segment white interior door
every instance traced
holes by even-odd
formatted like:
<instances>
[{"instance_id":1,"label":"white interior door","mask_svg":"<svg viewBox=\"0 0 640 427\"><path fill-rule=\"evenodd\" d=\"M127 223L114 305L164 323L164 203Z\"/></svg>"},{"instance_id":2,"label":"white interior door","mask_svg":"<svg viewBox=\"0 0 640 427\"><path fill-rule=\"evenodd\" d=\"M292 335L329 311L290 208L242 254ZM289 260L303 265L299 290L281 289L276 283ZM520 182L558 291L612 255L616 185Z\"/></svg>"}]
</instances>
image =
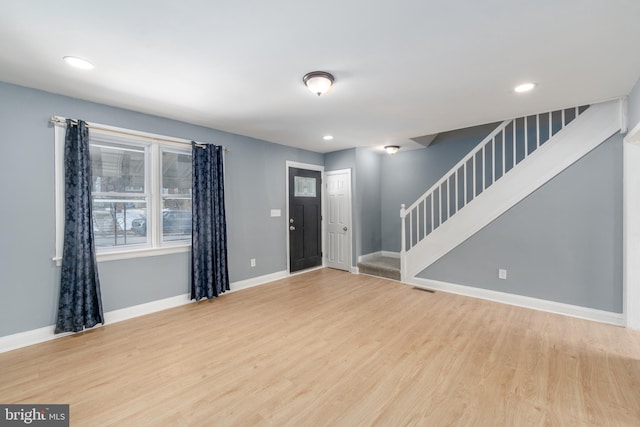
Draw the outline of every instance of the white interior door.
<instances>
[{"instance_id":1,"label":"white interior door","mask_svg":"<svg viewBox=\"0 0 640 427\"><path fill-rule=\"evenodd\" d=\"M331 171L326 173L326 193L327 206L326 237L325 241L326 253L325 266L343 270L350 271L351 267L351 244L352 240L351 207L351 169Z\"/></svg>"}]
</instances>

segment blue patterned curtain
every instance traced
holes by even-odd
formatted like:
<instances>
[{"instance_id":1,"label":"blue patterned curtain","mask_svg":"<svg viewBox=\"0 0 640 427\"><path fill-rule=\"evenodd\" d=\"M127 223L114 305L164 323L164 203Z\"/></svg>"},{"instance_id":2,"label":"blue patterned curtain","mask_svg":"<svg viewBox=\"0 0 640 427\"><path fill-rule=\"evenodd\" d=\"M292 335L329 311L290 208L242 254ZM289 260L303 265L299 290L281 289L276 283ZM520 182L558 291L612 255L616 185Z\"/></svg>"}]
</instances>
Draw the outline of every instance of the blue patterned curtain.
<instances>
[{"instance_id":1,"label":"blue patterned curtain","mask_svg":"<svg viewBox=\"0 0 640 427\"><path fill-rule=\"evenodd\" d=\"M67 120L64 154L65 176L65 217L63 255L61 273L59 306L55 333L70 332L78 332L104 322L99 281L95 253L91 207L91 174L88 129L85 122L79 121L75 125L71 120Z\"/></svg>"},{"instance_id":2,"label":"blue patterned curtain","mask_svg":"<svg viewBox=\"0 0 640 427\"><path fill-rule=\"evenodd\" d=\"M192 262L191 299L213 298L229 289L224 191L223 158L224 147L212 145L200 145L192 142L193 161L192 188Z\"/></svg>"}]
</instances>

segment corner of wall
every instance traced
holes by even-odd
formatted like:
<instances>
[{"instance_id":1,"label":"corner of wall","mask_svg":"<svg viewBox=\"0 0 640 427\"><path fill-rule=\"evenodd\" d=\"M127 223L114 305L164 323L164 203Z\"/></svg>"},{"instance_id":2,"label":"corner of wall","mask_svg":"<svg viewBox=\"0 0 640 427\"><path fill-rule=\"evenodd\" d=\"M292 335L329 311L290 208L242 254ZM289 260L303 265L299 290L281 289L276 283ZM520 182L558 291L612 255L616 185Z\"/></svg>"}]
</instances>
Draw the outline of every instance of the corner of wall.
<instances>
[{"instance_id":1,"label":"corner of wall","mask_svg":"<svg viewBox=\"0 0 640 427\"><path fill-rule=\"evenodd\" d=\"M640 124L640 77L636 82L629 95L627 100L628 104L628 127L630 130L633 129Z\"/></svg>"}]
</instances>

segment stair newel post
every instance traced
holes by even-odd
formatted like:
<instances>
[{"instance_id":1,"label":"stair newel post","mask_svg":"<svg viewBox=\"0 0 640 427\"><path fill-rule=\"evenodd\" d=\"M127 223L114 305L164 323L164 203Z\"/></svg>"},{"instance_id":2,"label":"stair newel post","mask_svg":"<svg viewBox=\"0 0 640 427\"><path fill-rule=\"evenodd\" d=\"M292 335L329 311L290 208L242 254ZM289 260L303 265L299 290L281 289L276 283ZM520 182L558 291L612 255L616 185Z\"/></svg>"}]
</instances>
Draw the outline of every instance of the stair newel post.
<instances>
[{"instance_id":1,"label":"stair newel post","mask_svg":"<svg viewBox=\"0 0 640 427\"><path fill-rule=\"evenodd\" d=\"M406 204L401 204L400 214L401 222L401 245L400 256L401 264L400 269L401 277L401 281L403 281L405 277L405 268L406 238L406 227L405 223L406 211Z\"/></svg>"}]
</instances>

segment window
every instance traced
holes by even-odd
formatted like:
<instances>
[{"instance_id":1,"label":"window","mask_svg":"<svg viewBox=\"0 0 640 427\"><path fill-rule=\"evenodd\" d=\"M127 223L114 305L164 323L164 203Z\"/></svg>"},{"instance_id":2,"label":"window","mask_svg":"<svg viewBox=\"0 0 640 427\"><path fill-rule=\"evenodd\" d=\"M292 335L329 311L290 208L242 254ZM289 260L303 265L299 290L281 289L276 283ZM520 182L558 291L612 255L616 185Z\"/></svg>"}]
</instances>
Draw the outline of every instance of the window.
<instances>
[{"instance_id":1,"label":"window","mask_svg":"<svg viewBox=\"0 0 640 427\"><path fill-rule=\"evenodd\" d=\"M312 177L306 177L294 176L294 197L316 197L316 179Z\"/></svg>"},{"instance_id":2,"label":"window","mask_svg":"<svg viewBox=\"0 0 640 427\"><path fill-rule=\"evenodd\" d=\"M191 147L187 144L167 142L131 131L126 133L92 128L89 133L92 176L92 215L96 252L99 260L115 259L185 251L191 246L191 218L192 184ZM64 222L64 167L63 160L65 125L56 127L56 211L57 215L56 250L56 262L61 259Z\"/></svg>"},{"instance_id":3,"label":"window","mask_svg":"<svg viewBox=\"0 0 640 427\"><path fill-rule=\"evenodd\" d=\"M92 207L94 236L96 249L99 253L101 248L112 248L144 244L148 243L146 228L147 209L150 195L147 191L147 170L148 146L122 143L111 143L103 139L90 137L90 151L93 187L92 188Z\"/></svg>"},{"instance_id":4,"label":"window","mask_svg":"<svg viewBox=\"0 0 640 427\"><path fill-rule=\"evenodd\" d=\"M165 242L191 239L192 213L192 158L190 154L162 149L162 241Z\"/></svg>"}]
</instances>

